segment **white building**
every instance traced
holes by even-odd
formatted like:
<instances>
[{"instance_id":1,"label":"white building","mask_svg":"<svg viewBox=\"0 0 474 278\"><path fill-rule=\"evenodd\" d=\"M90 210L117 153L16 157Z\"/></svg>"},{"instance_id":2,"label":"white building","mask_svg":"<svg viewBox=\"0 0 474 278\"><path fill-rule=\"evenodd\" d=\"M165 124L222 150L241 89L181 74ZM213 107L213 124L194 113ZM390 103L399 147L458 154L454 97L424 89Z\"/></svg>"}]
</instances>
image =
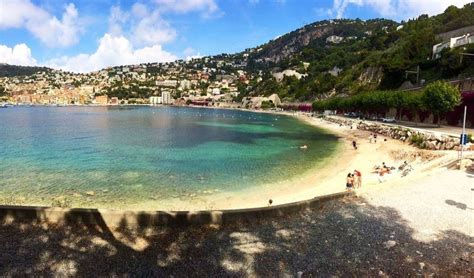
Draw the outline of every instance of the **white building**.
<instances>
[{"instance_id":1,"label":"white building","mask_svg":"<svg viewBox=\"0 0 474 278\"><path fill-rule=\"evenodd\" d=\"M220 93L220 88L213 88L212 90L212 94L215 95L220 95L221 91Z\"/></svg>"},{"instance_id":2,"label":"white building","mask_svg":"<svg viewBox=\"0 0 474 278\"><path fill-rule=\"evenodd\" d=\"M149 100L150 104L154 105L158 104L162 104L162 97L157 96L153 96L149 98Z\"/></svg>"},{"instance_id":3,"label":"white building","mask_svg":"<svg viewBox=\"0 0 474 278\"><path fill-rule=\"evenodd\" d=\"M162 103L165 104L171 104L173 103L173 99L171 97L171 93L168 91L163 91L162 94Z\"/></svg>"},{"instance_id":4,"label":"white building","mask_svg":"<svg viewBox=\"0 0 474 278\"><path fill-rule=\"evenodd\" d=\"M162 87L171 87L175 88L177 86L178 82L177 80L158 80L157 82L156 80L156 85Z\"/></svg>"},{"instance_id":5,"label":"white building","mask_svg":"<svg viewBox=\"0 0 474 278\"><path fill-rule=\"evenodd\" d=\"M450 38L450 40L448 41L442 42L433 46L433 56L431 56L435 59L440 58L440 53L443 49L448 48L454 48L465 45L474 43L474 35L470 34L465 34L465 35L457 37Z\"/></svg>"},{"instance_id":6,"label":"white building","mask_svg":"<svg viewBox=\"0 0 474 278\"><path fill-rule=\"evenodd\" d=\"M326 40L326 43L332 43L337 44L343 41L344 37L337 36L335 35L331 35L333 36L329 36Z\"/></svg>"}]
</instances>

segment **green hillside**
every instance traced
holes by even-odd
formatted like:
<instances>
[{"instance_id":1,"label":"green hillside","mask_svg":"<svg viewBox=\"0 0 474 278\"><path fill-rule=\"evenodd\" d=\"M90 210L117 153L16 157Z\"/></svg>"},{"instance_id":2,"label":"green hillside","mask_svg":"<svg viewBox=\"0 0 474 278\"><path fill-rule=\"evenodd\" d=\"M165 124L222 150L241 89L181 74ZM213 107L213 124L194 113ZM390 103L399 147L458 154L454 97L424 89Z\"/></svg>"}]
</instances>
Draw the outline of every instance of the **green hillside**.
<instances>
[{"instance_id":1,"label":"green hillside","mask_svg":"<svg viewBox=\"0 0 474 278\"><path fill-rule=\"evenodd\" d=\"M474 2L461 8L450 7L442 14L430 17L422 15L415 19L399 23L390 20L378 19L363 21L358 19L349 20L322 21L308 25L261 46L249 58L248 71L263 71L263 82L254 81L251 88L245 90L243 95L268 95L276 92L283 98L289 101L305 101L324 98L334 95L349 95L372 90L398 89L406 80L416 84L416 75L412 74L406 78L405 71L409 70L414 71L418 65L420 69L420 81L429 82L435 80L474 75L474 61L472 57L461 57L460 53L474 53L473 44L464 47L443 50L441 59L432 59L432 46L442 41L436 34L474 25ZM269 73L286 69L292 69L307 75L299 80L295 77L285 77L280 83ZM327 38L333 35L345 38L340 43L327 42ZM327 72L332 69L340 69L339 76L334 76Z\"/></svg>"}]
</instances>

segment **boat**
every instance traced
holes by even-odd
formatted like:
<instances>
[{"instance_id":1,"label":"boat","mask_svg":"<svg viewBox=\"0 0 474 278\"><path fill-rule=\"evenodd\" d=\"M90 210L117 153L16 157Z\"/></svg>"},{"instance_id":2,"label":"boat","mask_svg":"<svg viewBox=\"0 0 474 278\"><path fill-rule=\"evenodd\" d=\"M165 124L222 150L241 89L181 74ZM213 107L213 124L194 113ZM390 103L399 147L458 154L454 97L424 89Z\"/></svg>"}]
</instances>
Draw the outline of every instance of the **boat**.
<instances>
[{"instance_id":1,"label":"boat","mask_svg":"<svg viewBox=\"0 0 474 278\"><path fill-rule=\"evenodd\" d=\"M9 107L5 104L0 104L0 108L6 108Z\"/></svg>"}]
</instances>

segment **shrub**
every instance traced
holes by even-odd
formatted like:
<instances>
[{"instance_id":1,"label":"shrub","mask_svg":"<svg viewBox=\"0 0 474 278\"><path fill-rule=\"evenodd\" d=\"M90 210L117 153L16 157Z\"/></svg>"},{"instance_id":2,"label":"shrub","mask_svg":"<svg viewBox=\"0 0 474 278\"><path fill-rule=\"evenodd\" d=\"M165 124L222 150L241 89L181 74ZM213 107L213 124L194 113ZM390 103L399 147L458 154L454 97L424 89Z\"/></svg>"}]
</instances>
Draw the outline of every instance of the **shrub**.
<instances>
[{"instance_id":1,"label":"shrub","mask_svg":"<svg viewBox=\"0 0 474 278\"><path fill-rule=\"evenodd\" d=\"M422 135L418 134L413 134L409 139L410 143L419 147L422 148L424 147L424 137Z\"/></svg>"}]
</instances>

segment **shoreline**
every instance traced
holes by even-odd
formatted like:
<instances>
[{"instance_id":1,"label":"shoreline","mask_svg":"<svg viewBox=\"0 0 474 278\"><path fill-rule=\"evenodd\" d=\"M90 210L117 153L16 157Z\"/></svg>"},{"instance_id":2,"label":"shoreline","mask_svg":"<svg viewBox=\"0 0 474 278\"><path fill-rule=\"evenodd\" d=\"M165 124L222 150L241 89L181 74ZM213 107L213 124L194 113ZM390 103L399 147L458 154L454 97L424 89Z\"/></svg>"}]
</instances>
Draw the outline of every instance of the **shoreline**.
<instances>
[{"instance_id":1,"label":"shoreline","mask_svg":"<svg viewBox=\"0 0 474 278\"><path fill-rule=\"evenodd\" d=\"M290 116L298 120L329 133L338 136L338 146L332 155L317 163L302 174L280 182L265 184L230 192L217 192L207 195L190 196L185 198L172 198L160 200L148 200L135 204L128 204L123 206L105 207L99 205L94 207L87 206L71 206L75 208L94 208L112 210L141 211L145 210L186 211L221 210L266 207L271 198L273 202L273 206L308 200L320 196L342 192L346 191L345 186L345 178L346 174L356 169L363 172L363 187L361 191L366 190L367 186L373 186L377 183L377 176L368 174L372 166L386 161L390 165L397 166L405 159L397 160L392 158L393 153L399 151L414 153L426 152L394 140L383 141L384 137L380 135L378 144L368 144L368 138L369 132L342 127L322 119L313 118L303 113L298 112L294 113L282 111L255 111L248 109L209 107L199 107L206 109L222 109ZM353 140L358 141L359 147L357 151L353 150L351 144ZM35 204L20 204L26 206Z\"/></svg>"}]
</instances>

